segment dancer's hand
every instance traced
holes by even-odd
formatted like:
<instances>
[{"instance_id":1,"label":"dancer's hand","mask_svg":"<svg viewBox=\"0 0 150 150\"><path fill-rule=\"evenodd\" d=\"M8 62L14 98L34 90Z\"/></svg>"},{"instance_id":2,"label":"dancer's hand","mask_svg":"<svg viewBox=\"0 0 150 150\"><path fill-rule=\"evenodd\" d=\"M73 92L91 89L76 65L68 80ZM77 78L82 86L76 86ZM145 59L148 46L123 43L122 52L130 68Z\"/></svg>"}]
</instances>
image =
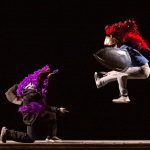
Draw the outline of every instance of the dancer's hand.
<instances>
[{"instance_id":1,"label":"dancer's hand","mask_svg":"<svg viewBox=\"0 0 150 150\"><path fill-rule=\"evenodd\" d=\"M49 78L55 74L57 74L59 71L59 69L54 70L53 72L48 74L47 78Z\"/></svg>"},{"instance_id":2,"label":"dancer's hand","mask_svg":"<svg viewBox=\"0 0 150 150\"><path fill-rule=\"evenodd\" d=\"M69 112L66 108L62 107L60 107L59 110L62 114L63 113Z\"/></svg>"}]
</instances>

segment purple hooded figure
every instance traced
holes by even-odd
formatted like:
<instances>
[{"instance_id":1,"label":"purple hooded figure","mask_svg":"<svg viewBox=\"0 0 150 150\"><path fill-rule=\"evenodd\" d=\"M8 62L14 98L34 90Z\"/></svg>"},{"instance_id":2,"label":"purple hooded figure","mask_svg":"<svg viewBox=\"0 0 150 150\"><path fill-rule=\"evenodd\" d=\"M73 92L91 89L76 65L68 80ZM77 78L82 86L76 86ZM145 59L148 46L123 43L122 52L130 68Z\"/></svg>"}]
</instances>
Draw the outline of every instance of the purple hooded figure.
<instances>
[{"instance_id":1,"label":"purple hooded figure","mask_svg":"<svg viewBox=\"0 0 150 150\"><path fill-rule=\"evenodd\" d=\"M20 105L18 110L22 115L24 124L27 126L27 132L21 132L13 130L10 130L5 127L2 127L1 134L1 138L3 143L6 143L6 140L11 140L19 142L27 143L31 143L35 141L36 137L36 132L35 130L38 120L45 117L46 120L48 120L48 126L52 127L48 129L47 136L47 141L52 140L50 139L57 140L61 140L56 136L57 130L57 123L56 114L57 112L64 113L68 110L62 107L59 108L54 106L50 106L46 104L46 94L48 86L48 82L50 77L58 72L58 68L51 73L48 65L45 65L45 66L40 69L39 69L26 77L18 84L16 84L9 89L8 90L5 94L7 99L11 102L15 104Z\"/></svg>"},{"instance_id":2,"label":"purple hooded figure","mask_svg":"<svg viewBox=\"0 0 150 150\"><path fill-rule=\"evenodd\" d=\"M50 74L50 69L48 65L45 66L31 74L30 74L21 81L18 85L17 91L17 95L18 97L22 97L23 103L24 105L19 107L19 112L26 113L24 112L29 112L38 114L42 112L44 105L45 102L47 89L48 85L48 77L49 79L51 72Z\"/></svg>"}]
</instances>

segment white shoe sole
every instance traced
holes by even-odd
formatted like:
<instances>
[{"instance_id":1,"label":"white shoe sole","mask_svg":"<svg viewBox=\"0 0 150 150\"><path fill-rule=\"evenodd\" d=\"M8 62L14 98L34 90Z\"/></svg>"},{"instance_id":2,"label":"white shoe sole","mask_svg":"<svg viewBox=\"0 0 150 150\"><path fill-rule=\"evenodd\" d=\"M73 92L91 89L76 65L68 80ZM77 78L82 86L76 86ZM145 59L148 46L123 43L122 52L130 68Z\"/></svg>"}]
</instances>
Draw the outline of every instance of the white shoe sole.
<instances>
[{"instance_id":1,"label":"white shoe sole","mask_svg":"<svg viewBox=\"0 0 150 150\"><path fill-rule=\"evenodd\" d=\"M129 103L131 101L124 101L112 100L113 103Z\"/></svg>"},{"instance_id":2,"label":"white shoe sole","mask_svg":"<svg viewBox=\"0 0 150 150\"><path fill-rule=\"evenodd\" d=\"M55 142L55 141L51 139L47 139L44 141L49 142Z\"/></svg>"}]
</instances>

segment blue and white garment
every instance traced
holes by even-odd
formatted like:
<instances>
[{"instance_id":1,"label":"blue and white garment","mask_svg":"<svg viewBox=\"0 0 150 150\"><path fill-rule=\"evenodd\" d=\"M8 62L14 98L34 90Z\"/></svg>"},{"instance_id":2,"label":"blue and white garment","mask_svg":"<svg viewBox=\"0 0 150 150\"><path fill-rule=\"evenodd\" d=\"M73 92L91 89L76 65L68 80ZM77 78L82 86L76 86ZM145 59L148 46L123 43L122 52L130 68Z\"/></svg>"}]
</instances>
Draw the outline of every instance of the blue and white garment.
<instances>
[{"instance_id":1,"label":"blue and white garment","mask_svg":"<svg viewBox=\"0 0 150 150\"><path fill-rule=\"evenodd\" d=\"M138 50L134 49L133 48L126 45L123 45L119 48L122 49L126 49L128 52L131 58L132 63L131 66L133 67L137 66L141 66L149 62L149 60L142 55Z\"/></svg>"}]
</instances>

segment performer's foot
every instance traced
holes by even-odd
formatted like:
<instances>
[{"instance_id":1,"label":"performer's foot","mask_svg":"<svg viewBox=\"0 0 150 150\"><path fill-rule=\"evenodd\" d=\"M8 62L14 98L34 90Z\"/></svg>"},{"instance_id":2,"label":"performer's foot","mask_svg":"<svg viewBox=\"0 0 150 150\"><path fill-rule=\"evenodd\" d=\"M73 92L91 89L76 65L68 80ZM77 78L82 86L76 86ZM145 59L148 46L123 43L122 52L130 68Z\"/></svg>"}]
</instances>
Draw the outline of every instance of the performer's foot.
<instances>
[{"instance_id":1,"label":"performer's foot","mask_svg":"<svg viewBox=\"0 0 150 150\"><path fill-rule=\"evenodd\" d=\"M98 72L95 72L94 74L95 84L96 82L96 87L99 88L104 87L102 86L106 85L106 81L105 83L103 79L99 77ZM103 76L104 76L104 75L103 74Z\"/></svg>"},{"instance_id":2,"label":"performer's foot","mask_svg":"<svg viewBox=\"0 0 150 150\"><path fill-rule=\"evenodd\" d=\"M121 97L117 99L115 99L111 100L115 103L129 103L130 101L129 97L127 96L121 96Z\"/></svg>"},{"instance_id":3,"label":"performer's foot","mask_svg":"<svg viewBox=\"0 0 150 150\"><path fill-rule=\"evenodd\" d=\"M47 136L46 140L44 141L49 142L57 142L62 140L56 136L53 136L51 139L50 136Z\"/></svg>"},{"instance_id":4,"label":"performer's foot","mask_svg":"<svg viewBox=\"0 0 150 150\"><path fill-rule=\"evenodd\" d=\"M99 88L98 83L99 78L100 79L97 72L95 72L94 74L95 84L96 82L96 87Z\"/></svg>"},{"instance_id":5,"label":"performer's foot","mask_svg":"<svg viewBox=\"0 0 150 150\"><path fill-rule=\"evenodd\" d=\"M51 139L50 136L47 136L45 140L47 142L53 142L55 141Z\"/></svg>"},{"instance_id":6,"label":"performer's foot","mask_svg":"<svg viewBox=\"0 0 150 150\"><path fill-rule=\"evenodd\" d=\"M8 130L6 127L2 127L1 132L1 136L0 134L1 138L1 141L4 143L6 143L7 138L6 140L6 138Z\"/></svg>"},{"instance_id":7,"label":"performer's foot","mask_svg":"<svg viewBox=\"0 0 150 150\"><path fill-rule=\"evenodd\" d=\"M60 141L63 140L57 137L58 136L53 136L52 139L52 140L56 141Z\"/></svg>"}]
</instances>

